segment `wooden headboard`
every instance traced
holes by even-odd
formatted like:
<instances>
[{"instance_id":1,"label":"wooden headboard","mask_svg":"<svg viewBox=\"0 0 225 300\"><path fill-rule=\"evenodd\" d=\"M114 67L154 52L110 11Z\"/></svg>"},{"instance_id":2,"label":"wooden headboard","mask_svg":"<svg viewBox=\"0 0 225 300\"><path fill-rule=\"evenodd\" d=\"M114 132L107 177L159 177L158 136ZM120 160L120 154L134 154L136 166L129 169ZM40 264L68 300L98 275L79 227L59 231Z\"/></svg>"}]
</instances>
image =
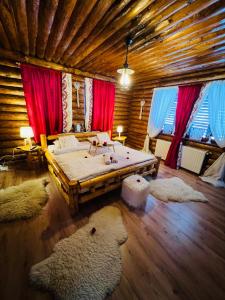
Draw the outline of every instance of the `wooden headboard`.
<instances>
[{"instance_id":1,"label":"wooden headboard","mask_svg":"<svg viewBox=\"0 0 225 300\"><path fill-rule=\"evenodd\" d=\"M69 133L65 133L53 135L46 136L45 134L41 134L40 136L41 146L43 150L46 150L48 146L48 142L56 140L59 136L74 135L80 141L84 141L91 137L92 137L96 136L99 131L92 131L90 132L85 132Z\"/></svg>"},{"instance_id":2,"label":"wooden headboard","mask_svg":"<svg viewBox=\"0 0 225 300\"><path fill-rule=\"evenodd\" d=\"M45 134L41 134L40 137L41 144L42 150L46 150L48 147L48 142L54 141L54 140L58 139L59 136L74 135L80 141L84 141L91 137L93 137L97 135L97 133L100 133L100 131L91 131L89 132L80 132L72 133L74 132L68 133L64 133L53 135L46 136ZM109 136L111 136L111 130L108 131Z\"/></svg>"}]
</instances>

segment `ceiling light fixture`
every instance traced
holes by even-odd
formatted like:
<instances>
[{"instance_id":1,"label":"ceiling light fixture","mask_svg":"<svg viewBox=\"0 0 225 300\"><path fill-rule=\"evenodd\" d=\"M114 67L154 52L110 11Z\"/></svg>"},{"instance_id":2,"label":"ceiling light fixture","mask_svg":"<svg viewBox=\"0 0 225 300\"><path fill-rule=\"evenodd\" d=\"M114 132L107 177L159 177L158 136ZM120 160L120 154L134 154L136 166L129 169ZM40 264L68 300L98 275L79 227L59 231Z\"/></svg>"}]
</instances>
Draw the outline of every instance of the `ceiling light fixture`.
<instances>
[{"instance_id":1,"label":"ceiling light fixture","mask_svg":"<svg viewBox=\"0 0 225 300\"><path fill-rule=\"evenodd\" d=\"M116 71L120 74L121 74L120 80L120 84L125 88L129 88L131 82L130 77L130 75L134 73L134 70L130 69L128 63L128 49L131 44L132 44L133 40L132 41L131 37L128 37L125 42L126 42L126 53L125 62L122 68L121 68Z\"/></svg>"}]
</instances>

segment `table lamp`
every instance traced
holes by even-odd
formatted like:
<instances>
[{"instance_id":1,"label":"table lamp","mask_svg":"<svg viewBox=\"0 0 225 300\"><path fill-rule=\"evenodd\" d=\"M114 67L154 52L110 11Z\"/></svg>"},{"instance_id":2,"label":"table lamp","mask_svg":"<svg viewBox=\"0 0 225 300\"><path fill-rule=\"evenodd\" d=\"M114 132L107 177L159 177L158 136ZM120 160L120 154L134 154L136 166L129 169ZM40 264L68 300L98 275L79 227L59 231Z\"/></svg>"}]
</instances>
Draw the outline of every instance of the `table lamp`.
<instances>
[{"instance_id":1,"label":"table lamp","mask_svg":"<svg viewBox=\"0 0 225 300\"><path fill-rule=\"evenodd\" d=\"M34 135L33 131L31 127L20 127L20 134L21 138L24 138L25 147L28 143L31 149L32 146L32 143L31 138L35 136Z\"/></svg>"},{"instance_id":2,"label":"table lamp","mask_svg":"<svg viewBox=\"0 0 225 300\"><path fill-rule=\"evenodd\" d=\"M121 133L122 133L123 129L123 127L122 126L118 126L117 129L118 134L119 132L119 138Z\"/></svg>"}]
</instances>

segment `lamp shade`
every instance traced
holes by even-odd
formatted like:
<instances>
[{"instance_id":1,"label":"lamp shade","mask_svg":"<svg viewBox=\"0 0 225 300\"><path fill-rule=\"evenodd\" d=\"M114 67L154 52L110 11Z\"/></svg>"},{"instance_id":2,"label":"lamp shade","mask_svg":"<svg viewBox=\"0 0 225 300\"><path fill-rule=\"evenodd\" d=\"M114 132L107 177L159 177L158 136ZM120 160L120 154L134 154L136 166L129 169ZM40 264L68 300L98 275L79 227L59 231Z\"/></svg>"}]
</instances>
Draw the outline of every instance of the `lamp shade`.
<instances>
[{"instance_id":1,"label":"lamp shade","mask_svg":"<svg viewBox=\"0 0 225 300\"><path fill-rule=\"evenodd\" d=\"M123 129L123 127L122 126L118 126L117 128L117 132L120 133L122 133Z\"/></svg>"},{"instance_id":2,"label":"lamp shade","mask_svg":"<svg viewBox=\"0 0 225 300\"><path fill-rule=\"evenodd\" d=\"M125 88L128 88L129 87L131 82L130 77L130 75L134 73L135 72L127 67L123 67L125 68L118 69L117 71L120 75L121 74L120 80L120 84Z\"/></svg>"},{"instance_id":3,"label":"lamp shade","mask_svg":"<svg viewBox=\"0 0 225 300\"><path fill-rule=\"evenodd\" d=\"M29 138L34 137L34 135L33 131L31 127L20 127L20 137L23 138Z\"/></svg>"}]
</instances>

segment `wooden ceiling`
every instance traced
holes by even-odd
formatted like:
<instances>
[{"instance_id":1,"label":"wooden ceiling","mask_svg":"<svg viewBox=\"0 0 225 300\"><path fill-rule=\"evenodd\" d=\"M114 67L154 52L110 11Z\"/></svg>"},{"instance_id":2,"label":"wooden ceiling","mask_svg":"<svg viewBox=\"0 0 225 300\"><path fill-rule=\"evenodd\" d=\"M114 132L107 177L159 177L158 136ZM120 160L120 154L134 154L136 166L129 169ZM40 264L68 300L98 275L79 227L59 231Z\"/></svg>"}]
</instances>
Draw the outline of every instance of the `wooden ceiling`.
<instances>
[{"instance_id":1,"label":"wooden ceiling","mask_svg":"<svg viewBox=\"0 0 225 300\"><path fill-rule=\"evenodd\" d=\"M123 65L125 52L124 40L130 34L133 38L133 43L130 48L129 55L129 66L135 70L134 78L140 81L180 75L225 66L225 0L126 0L122 1L116 0L7 0L0 0L0 55L8 57L11 52L26 56L39 58L52 62L94 73L110 76L116 76L116 70Z\"/></svg>"}]
</instances>

